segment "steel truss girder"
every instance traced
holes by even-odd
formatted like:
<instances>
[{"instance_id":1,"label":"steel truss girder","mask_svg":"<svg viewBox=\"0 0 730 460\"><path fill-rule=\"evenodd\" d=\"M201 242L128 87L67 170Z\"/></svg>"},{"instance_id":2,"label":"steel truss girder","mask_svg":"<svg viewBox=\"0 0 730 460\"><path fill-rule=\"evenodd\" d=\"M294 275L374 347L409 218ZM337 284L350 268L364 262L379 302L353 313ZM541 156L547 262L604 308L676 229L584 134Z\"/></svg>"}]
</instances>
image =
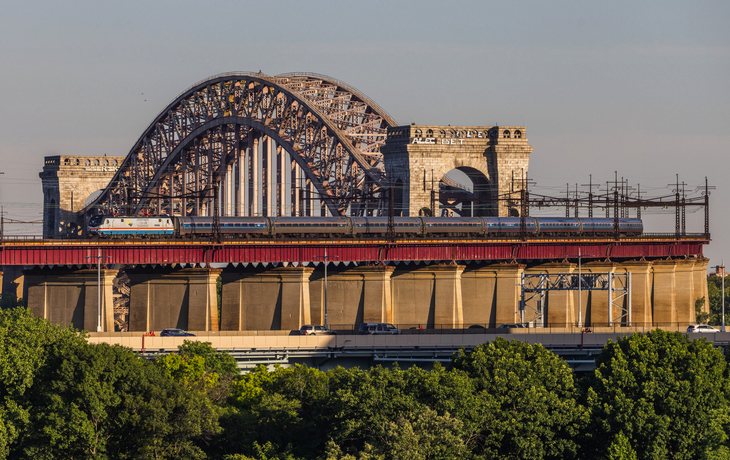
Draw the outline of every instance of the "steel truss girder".
<instances>
[{"instance_id":1,"label":"steel truss girder","mask_svg":"<svg viewBox=\"0 0 730 460\"><path fill-rule=\"evenodd\" d=\"M532 322L540 327L545 326L545 299L549 291L606 291L609 305L607 322L609 326L631 326L631 273L612 273L546 273L540 273L532 274L522 273L520 286L521 290L520 307L521 323ZM533 313L532 319L526 319L526 312L529 308ZM537 298L537 302L534 308L526 303Z\"/></svg>"},{"instance_id":2,"label":"steel truss girder","mask_svg":"<svg viewBox=\"0 0 730 460\"><path fill-rule=\"evenodd\" d=\"M303 171L306 178L334 216L369 208L366 203L357 203L376 194L385 186L385 171L380 148L384 143L388 127L395 125L395 121L372 101L350 86L325 76L313 74L288 74L272 77L257 73L244 72L218 75L195 85L181 94L155 118L136 143L104 192L82 212L87 215L100 212L125 215L152 212L174 215L191 212L174 205L178 200L212 200L212 187L225 176L228 165L236 161L235 148L255 130L258 136L267 136L283 148ZM187 179L194 176L192 183Z\"/></svg>"}]
</instances>

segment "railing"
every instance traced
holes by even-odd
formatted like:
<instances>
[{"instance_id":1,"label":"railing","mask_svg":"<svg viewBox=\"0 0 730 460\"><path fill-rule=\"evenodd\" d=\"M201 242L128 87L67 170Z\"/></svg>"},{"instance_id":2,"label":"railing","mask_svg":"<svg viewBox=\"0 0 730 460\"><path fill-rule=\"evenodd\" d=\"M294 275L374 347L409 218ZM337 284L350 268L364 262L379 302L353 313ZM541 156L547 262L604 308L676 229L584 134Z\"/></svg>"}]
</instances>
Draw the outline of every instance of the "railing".
<instances>
[{"instance_id":1,"label":"railing","mask_svg":"<svg viewBox=\"0 0 730 460\"><path fill-rule=\"evenodd\" d=\"M395 327L400 330L402 335L419 334L562 334L599 333L621 333L647 332L657 329L686 333L688 326L695 323L677 322L632 322L628 324L610 324L606 322L591 322L579 327L577 323L567 325L563 323L549 324L545 326L510 327L506 325L498 327L493 324L482 323L470 324L462 328L455 327L450 324L437 324L429 325L425 324L393 323ZM329 329L339 334L360 334L359 325L351 324L330 324ZM702 337L713 333L693 333L692 337ZM292 334L296 334L300 331L292 331ZM730 331L727 336L730 340ZM511 323L512 326L518 323ZM719 325L715 328L719 330Z\"/></svg>"}]
</instances>

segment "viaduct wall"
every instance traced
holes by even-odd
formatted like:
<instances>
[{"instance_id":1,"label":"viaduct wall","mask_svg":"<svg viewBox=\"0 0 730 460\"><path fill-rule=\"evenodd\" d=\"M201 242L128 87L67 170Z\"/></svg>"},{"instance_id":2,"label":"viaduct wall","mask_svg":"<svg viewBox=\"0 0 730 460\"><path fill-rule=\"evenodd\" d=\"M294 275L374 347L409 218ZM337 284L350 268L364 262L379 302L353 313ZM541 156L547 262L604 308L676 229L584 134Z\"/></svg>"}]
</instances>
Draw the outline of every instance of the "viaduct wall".
<instances>
[{"instance_id":1,"label":"viaduct wall","mask_svg":"<svg viewBox=\"0 0 730 460\"><path fill-rule=\"evenodd\" d=\"M577 271L576 264L550 263L528 267L512 263L459 265L329 266L327 288L327 322L334 329L350 329L363 322L391 322L402 328L467 328L475 325L491 328L500 324L520 322L520 281L522 273L567 273ZM129 330L138 332L175 327L196 331L219 331L219 312L217 306L217 283L219 275L222 304L220 310L220 331L297 330L301 325L325 323L324 267L229 267L224 269L202 268L138 268L126 270L131 282ZM682 328L695 322L695 303L698 298L707 298L706 274L708 258L690 258L671 260L584 263L583 273L631 273L632 326ZM97 312L101 311L102 332L113 332L112 285L114 270L102 270L102 305L97 309L97 270L45 269L25 271L24 297L35 313L54 322L92 331L96 330ZM619 310L609 302L607 291L583 292L579 303L578 291L549 291L543 304L544 326L562 328L575 326L580 316L584 324L596 327L609 326L609 313L617 319ZM535 321L534 304L527 304L525 321Z\"/></svg>"}]
</instances>

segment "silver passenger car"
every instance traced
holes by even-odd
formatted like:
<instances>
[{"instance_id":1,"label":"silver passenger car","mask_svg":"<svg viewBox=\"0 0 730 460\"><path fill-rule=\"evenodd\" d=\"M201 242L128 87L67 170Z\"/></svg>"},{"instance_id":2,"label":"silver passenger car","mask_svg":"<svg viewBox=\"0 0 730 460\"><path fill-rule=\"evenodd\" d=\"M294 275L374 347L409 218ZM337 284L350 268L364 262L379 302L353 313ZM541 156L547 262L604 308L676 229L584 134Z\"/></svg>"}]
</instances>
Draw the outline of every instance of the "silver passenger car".
<instances>
[{"instance_id":1,"label":"silver passenger car","mask_svg":"<svg viewBox=\"0 0 730 460\"><path fill-rule=\"evenodd\" d=\"M352 235L351 220L346 217L278 217L272 219L272 235L302 234L323 234Z\"/></svg>"},{"instance_id":2,"label":"silver passenger car","mask_svg":"<svg viewBox=\"0 0 730 460\"><path fill-rule=\"evenodd\" d=\"M437 235L453 233L457 233L461 235L465 234L484 235L484 220L478 217L466 217L462 218L448 217L430 217L423 218L425 235Z\"/></svg>"},{"instance_id":3,"label":"silver passenger car","mask_svg":"<svg viewBox=\"0 0 730 460\"><path fill-rule=\"evenodd\" d=\"M352 217L353 233L355 236L360 235L374 234L383 235L387 233L388 225L388 217ZM420 218L414 217L396 217L394 220L394 230L396 234L404 236L414 236L422 234L422 222Z\"/></svg>"},{"instance_id":4,"label":"silver passenger car","mask_svg":"<svg viewBox=\"0 0 730 460\"><path fill-rule=\"evenodd\" d=\"M234 234L238 235L247 234L256 234L264 236L268 236L270 233L269 219L262 217L220 217L219 222L219 226L221 234ZM213 217L201 216L196 216L192 217L177 217L177 230L180 236L209 236L213 231Z\"/></svg>"}]
</instances>

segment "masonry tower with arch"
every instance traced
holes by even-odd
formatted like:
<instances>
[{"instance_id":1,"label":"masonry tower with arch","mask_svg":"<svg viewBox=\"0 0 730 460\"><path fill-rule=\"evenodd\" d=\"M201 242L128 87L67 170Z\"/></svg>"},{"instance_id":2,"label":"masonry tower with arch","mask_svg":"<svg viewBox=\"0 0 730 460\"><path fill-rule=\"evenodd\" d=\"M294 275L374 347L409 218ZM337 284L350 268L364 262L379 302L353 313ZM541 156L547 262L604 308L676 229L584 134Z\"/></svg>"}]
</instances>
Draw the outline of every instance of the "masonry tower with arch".
<instances>
[{"instance_id":1,"label":"masonry tower with arch","mask_svg":"<svg viewBox=\"0 0 730 460\"><path fill-rule=\"evenodd\" d=\"M527 174L530 155L533 149L528 143L525 126L451 126L409 125L389 128L385 146L380 150L384 155L386 174L394 190L394 207L397 215L414 216L426 214L464 216L497 216L518 215L518 209L508 209L506 201L498 199L520 189L520 178ZM471 184L465 184L459 179L465 176Z\"/></svg>"}]
</instances>

